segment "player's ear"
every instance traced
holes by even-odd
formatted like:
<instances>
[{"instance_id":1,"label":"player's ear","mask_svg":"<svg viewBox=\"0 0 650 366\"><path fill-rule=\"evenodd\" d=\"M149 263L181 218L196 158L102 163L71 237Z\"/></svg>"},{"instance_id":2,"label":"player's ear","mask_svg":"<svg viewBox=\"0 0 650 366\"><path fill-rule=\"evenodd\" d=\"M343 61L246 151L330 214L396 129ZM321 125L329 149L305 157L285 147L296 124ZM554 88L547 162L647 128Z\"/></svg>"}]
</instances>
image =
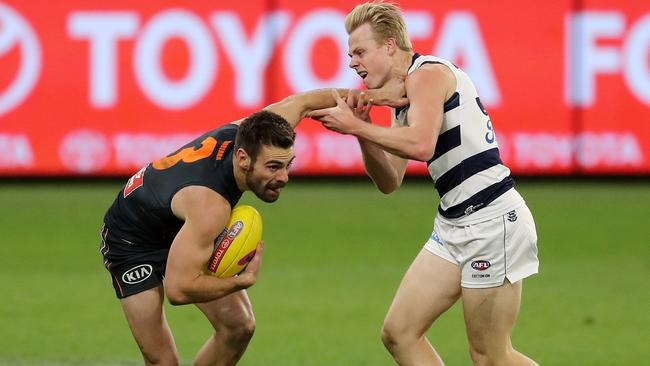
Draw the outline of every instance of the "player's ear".
<instances>
[{"instance_id":1,"label":"player's ear","mask_svg":"<svg viewBox=\"0 0 650 366\"><path fill-rule=\"evenodd\" d=\"M386 40L386 44L388 52L388 55L391 56L395 53L398 47L397 46L395 38L391 37L388 37Z\"/></svg>"},{"instance_id":2,"label":"player's ear","mask_svg":"<svg viewBox=\"0 0 650 366\"><path fill-rule=\"evenodd\" d=\"M243 148L240 148L236 150L235 155L236 161L238 165L242 170L247 171L250 169L251 163L251 159L249 155Z\"/></svg>"}]
</instances>

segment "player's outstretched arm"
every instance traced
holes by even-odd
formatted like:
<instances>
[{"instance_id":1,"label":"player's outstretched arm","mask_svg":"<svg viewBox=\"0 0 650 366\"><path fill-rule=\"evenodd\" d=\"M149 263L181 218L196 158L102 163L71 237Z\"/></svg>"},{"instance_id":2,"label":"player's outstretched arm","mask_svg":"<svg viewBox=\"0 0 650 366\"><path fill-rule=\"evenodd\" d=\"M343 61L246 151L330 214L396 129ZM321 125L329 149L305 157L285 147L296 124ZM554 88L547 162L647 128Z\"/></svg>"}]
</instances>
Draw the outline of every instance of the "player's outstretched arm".
<instances>
[{"instance_id":1,"label":"player's outstretched arm","mask_svg":"<svg viewBox=\"0 0 650 366\"><path fill-rule=\"evenodd\" d=\"M324 89L320 89L298 94L291 95L278 102L271 104L263 109L276 113L286 119L294 129L299 123L311 110L328 107L334 105L334 102L331 96L331 91Z\"/></svg>"},{"instance_id":2,"label":"player's outstretched arm","mask_svg":"<svg viewBox=\"0 0 650 366\"><path fill-rule=\"evenodd\" d=\"M199 186L190 186L182 189L175 195L172 201L172 209L175 215L185 222L173 241L168 257L165 281L165 290L170 303L177 305L210 301L252 286L256 281L261 260L263 245L258 246L258 251L254 259L242 275L228 278L220 278L204 273L203 268L212 253L214 240L225 227L231 213L230 205L225 199L215 192L208 188Z\"/></svg>"},{"instance_id":3,"label":"player's outstretched arm","mask_svg":"<svg viewBox=\"0 0 650 366\"><path fill-rule=\"evenodd\" d=\"M301 120L307 116L312 111L336 106L337 102L332 93L332 89L318 89L289 96L278 102L263 108L280 115L284 118L295 128ZM409 101L405 97L405 86L403 80L395 78L390 81L380 89L360 90L348 89L335 89L341 99L353 98L352 103L356 103L362 95L363 99L375 105L396 106L406 105Z\"/></svg>"},{"instance_id":4,"label":"player's outstretched arm","mask_svg":"<svg viewBox=\"0 0 650 366\"><path fill-rule=\"evenodd\" d=\"M390 153L406 159L425 161L432 157L435 149L436 142L442 122L443 107L448 91L454 88L450 85L455 85L455 79L441 68L430 68L426 65L411 74L406 81L406 89L410 104L408 116L408 126L396 128L388 128L367 123L356 117L351 109L342 99L338 98L336 106L310 112L309 116L322 122L326 128L340 133L353 135L361 139L370 141Z\"/></svg>"}]
</instances>

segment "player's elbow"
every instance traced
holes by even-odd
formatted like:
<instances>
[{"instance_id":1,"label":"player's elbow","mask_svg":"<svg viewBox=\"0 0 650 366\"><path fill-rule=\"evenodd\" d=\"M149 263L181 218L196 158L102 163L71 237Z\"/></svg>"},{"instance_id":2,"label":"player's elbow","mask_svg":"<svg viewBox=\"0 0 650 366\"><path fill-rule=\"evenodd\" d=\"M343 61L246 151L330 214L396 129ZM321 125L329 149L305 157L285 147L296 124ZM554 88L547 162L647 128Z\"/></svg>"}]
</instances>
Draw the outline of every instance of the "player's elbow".
<instances>
[{"instance_id":1,"label":"player's elbow","mask_svg":"<svg viewBox=\"0 0 650 366\"><path fill-rule=\"evenodd\" d=\"M383 179L373 179L374 184L380 192L386 195L390 194L397 190L401 184L401 180L395 175L388 177L382 177Z\"/></svg>"},{"instance_id":2,"label":"player's elbow","mask_svg":"<svg viewBox=\"0 0 650 366\"><path fill-rule=\"evenodd\" d=\"M295 95L289 95L279 102L278 104L282 105L285 109L299 111L301 116L304 117L308 111L308 106L305 105L304 101L299 96Z\"/></svg>"},{"instance_id":3,"label":"player's elbow","mask_svg":"<svg viewBox=\"0 0 650 366\"><path fill-rule=\"evenodd\" d=\"M188 297L184 296L181 294L175 294L173 295L168 295L168 299L170 304L175 306L184 305L190 304L191 302Z\"/></svg>"},{"instance_id":4,"label":"player's elbow","mask_svg":"<svg viewBox=\"0 0 650 366\"><path fill-rule=\"evenodd\" d=\"M291 94L293 95L290 95L281 100L279 103L286 105L294 104L298 103L299 98L295 95Z\"/></svg>"},{"instance_id":5,"label":"player's elbow","mask_svg":"<svg viewBox=\"0 0 650 366\"><path fill-rule=\"evenodd\" d=\"M172 284L167 284L165 289L166 295L170 304L175 306L180 305L185 305L191 303L190 298L186 294L179 286Z\"/></svg>"},{"instance_id":6,"label":"player's elbow","mask_svg":"<svg viewBox=\"0 0 650 366\"><path fill-rule=\"evenodd\" d=\"M435 149L435 142L425 141L421 140L414 144L413 143L410 153L410 159L425 162L429 160L433 157Z\"/></svg>"},{"instance_id":7,"label":"player's elbow","mask_svg":"<svg viewBox=\"0 0 650 366\"><path fill-rule=\"evenodd\" d=\"M379 183L375 182L376 184L377 189L382 193L386 195L388 195L392 193L398 189L399 188L399 184L392 182Z\"/></svg>"}]
</instances>

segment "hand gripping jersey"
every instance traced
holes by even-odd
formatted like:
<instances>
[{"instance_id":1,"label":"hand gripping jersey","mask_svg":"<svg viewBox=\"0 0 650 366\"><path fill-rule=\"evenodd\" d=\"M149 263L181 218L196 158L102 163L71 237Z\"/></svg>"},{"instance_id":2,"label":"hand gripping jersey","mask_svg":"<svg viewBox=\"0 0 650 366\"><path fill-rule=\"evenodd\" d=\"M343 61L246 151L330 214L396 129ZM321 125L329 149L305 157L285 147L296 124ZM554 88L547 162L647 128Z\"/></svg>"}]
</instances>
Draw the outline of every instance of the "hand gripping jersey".
<instances>
[{"instance_id":1,"label":"hand gripping jersey","mask_svg":"<svg viewBox=\"0 0 650 366\"><path fill-rule=\"evenodd\" d=\"M440 217L458 223L488 219L513 209L523 203L523 198L513 189L514 181L510 176L510 171L501 161L495 132L492 123L477 94L475 87L466 73L447 60L428 55L415 54L408 72L409 75L425 64L443 64L452 71L456 79L456 91L444 104L443 121L433 157L427 163L428 170L435 183L435 187L441 198L438 209ZM408 125L408 106L394 110L394 116L400 125Z\"/></svg>"},{"instance_id":2,"label":"hand gripping jersey","mask_svg":"<svg viewBox=\"0 0 650 366\"><path fill-rule=\"evenodd\" d=\"M193 185L208 187L221 195L234 207L241 197L242 193L238 188L234 178L232 160L234 140L238 129L238 125L229 124L208 132L187 144L172 154L148 165L129 179L123 190L119 192L115 200L104 217L104 223L113 237L136 247L169 248L174 238L184 223L174 215L171 209L171 201L176 192L184 187Z\"/></svg>"}]
</instances>

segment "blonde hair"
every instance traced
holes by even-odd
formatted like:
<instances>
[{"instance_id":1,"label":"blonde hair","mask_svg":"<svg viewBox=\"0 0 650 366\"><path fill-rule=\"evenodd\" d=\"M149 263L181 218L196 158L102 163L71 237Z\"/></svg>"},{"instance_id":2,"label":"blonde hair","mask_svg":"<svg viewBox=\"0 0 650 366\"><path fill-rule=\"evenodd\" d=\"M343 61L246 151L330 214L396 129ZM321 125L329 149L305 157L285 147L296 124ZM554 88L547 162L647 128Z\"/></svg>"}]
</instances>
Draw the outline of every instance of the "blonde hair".
<instances>
[{"instance_id":1,"label":"blonde hair","mask_svg":"<svg viewBox=\"0 0 650 366\"><path fill-rule=\"evenodd\" d=\"M405 24L401 13L401 9L395 4L391 3L385 3L382 1L375 1L357 5L346 17L345 22L346 30L349 34L359 27L366 23L369 23L373 31L378 37L377 41L383 41L391 37L395 39L398 47L404 51L412 51L412 46L408 36Z\"/></svg>"}]
</instances>

